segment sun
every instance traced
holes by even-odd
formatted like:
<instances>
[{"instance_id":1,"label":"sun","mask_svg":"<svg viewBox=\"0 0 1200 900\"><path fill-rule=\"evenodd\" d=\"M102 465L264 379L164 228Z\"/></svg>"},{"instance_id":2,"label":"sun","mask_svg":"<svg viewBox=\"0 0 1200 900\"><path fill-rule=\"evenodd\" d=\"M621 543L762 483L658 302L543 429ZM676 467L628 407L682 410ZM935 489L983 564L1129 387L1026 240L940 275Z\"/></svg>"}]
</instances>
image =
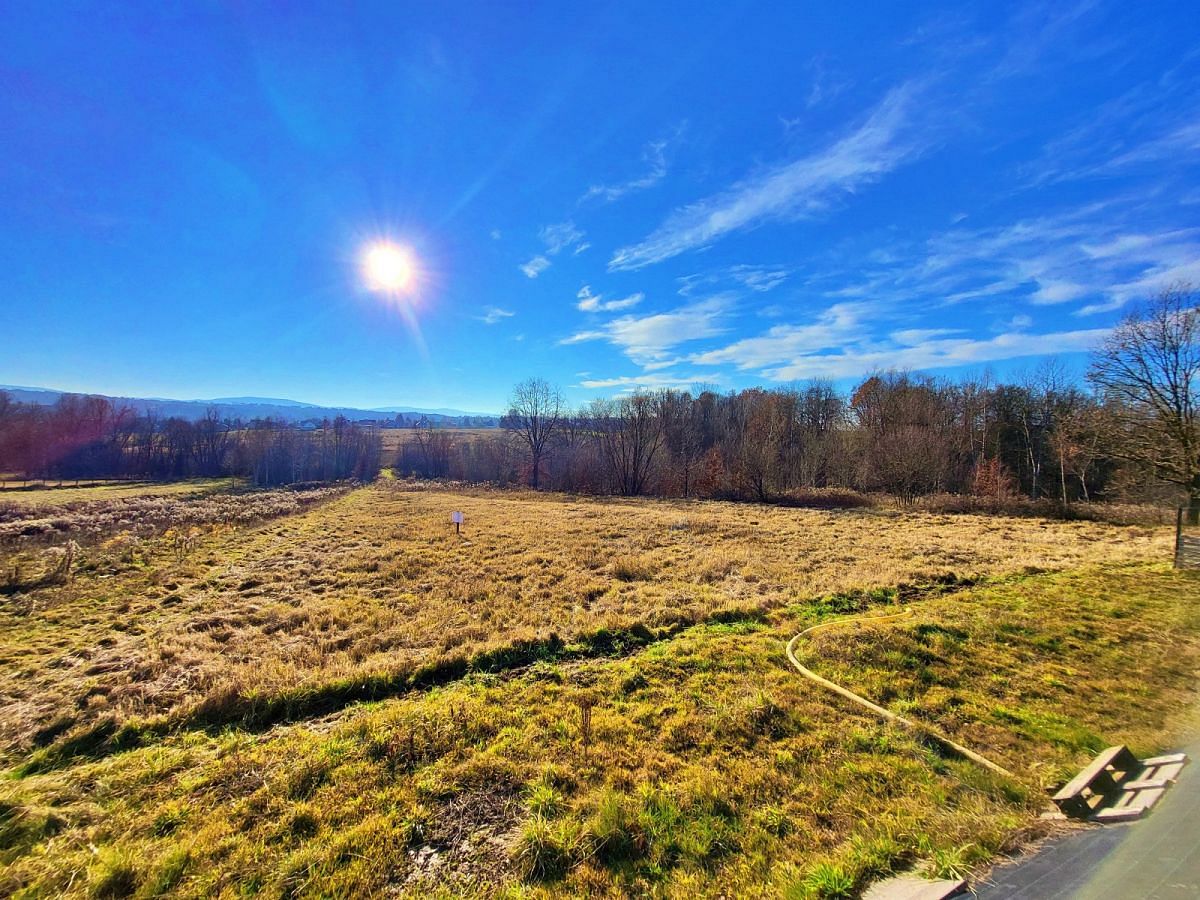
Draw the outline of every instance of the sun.
<instances>
[{"instance_id":1,"label":"sun","mask_svg":"<svg viewBox=\"0 0 1200 900\"><path fill-rule=\"evenodd\" d=\"M370 290L393 293L405 290L412 282L414 275L414 263L410 252L405 248L387 241L379 241L366 246L361 255L361 269L366 285Z\"/></svg>"}]
</instances>

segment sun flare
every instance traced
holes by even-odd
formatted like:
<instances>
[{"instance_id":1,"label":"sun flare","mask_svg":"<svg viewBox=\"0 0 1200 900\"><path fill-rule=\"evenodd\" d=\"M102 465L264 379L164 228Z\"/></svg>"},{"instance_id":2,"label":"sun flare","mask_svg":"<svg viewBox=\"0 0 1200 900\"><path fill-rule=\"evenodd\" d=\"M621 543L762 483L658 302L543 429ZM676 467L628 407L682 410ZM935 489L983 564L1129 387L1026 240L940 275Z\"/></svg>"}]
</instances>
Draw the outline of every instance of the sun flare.
<instances>
[{"instance_id":1,"label":"sun flare","mask_svg":"<svg viewBox=\"0 0 1200 900\"><path fill-rule=\"evenodd\" d=\"M404 290L411 284L414 274L414 264L410 252L405 248L386 241L380 241L367 246L362 253L361 260L362 274L368 289L375 291L396 292Z\"/></svg>"}]
</instances>

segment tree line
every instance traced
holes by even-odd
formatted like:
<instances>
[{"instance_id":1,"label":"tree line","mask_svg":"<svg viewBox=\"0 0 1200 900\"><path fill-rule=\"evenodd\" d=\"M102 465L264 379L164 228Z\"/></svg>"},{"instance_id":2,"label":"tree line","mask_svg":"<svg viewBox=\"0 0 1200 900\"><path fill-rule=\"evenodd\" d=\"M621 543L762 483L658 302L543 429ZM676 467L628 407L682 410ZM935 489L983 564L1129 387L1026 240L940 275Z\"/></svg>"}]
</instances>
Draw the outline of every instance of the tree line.
<instances>
[{"instance_id":1,"label":"tree line","mask_svg":"<svg viewBox=\"0 0 1200 900\"><path fill-rule=\"evenodd\" d=\"M103 397L66 394L51 405L19 403L0 390L0 477L28 480L84 480L132 478L158 480L175 480L196 477L240 476L259 486L351 479L370 480L377 476L383 454L377 429L353 423L341 416L315 426L303 427L272 419L257 419L247 422L220 418L214 409L196 421L175 417L161 419L152 414L143 414Z\"/></svg>"},{"instance_id":2,"label":"tree line","mask_svg":"<svg viewBox=\"0 0 1200 900\"><path fill-rule=\"evenodd\" d=\"M1017 498L1066 504L1096 500L1185 501L1200 511L1200 309L1189 287L1171 288L1127 317L1094 352L1085 383L1074 383L1053 363L1014 383L997 383L986 377L947 380L910 372L875 372L844 394L826 380L773 389L756 388L726 393L664 389L599 399L571 410L555 387L536 377L517 385L496 433L467 433L430 426L413 430L390 463L402 474L588 493L775 501L816 489L840 488L891 494L907 502L931 494L959 494L1001 502ZM0 391L0 476L30 479L180 478L234 474L259 485L375 478L383 461L379 431L340 417L305 427L267 419L223 421L214 410L197 421L143 414L100 397L65 395L53 406L19 403Z\"/></svg>"},{"instance_id":3,"label":"tree line","mask_svg":"<svg viewBox=\"0 0 1200 900\"><path fill-rule=\"evenodd\" d=\"M1014 383L997 383L986 377L947 380L908 372L876 372L845 394L826 381L773 389L755 388L727 393L667 389L636 392L570 409L554 386L534 377L515 387L498 435L463 435L429 428L401 449L396 465L404 473L580 492L774 501L811 489L842 488L890 494L907 501L935 493L962 494L1001 502L1018 498L1062 503L1113 499L1200 504L1200 421L1196 402L1200 384L1200 309L1188 287L1172 288L1125 319L1094 353L1085 383L1073 383L1053 361Z\"/></svg>"}]
</instances>

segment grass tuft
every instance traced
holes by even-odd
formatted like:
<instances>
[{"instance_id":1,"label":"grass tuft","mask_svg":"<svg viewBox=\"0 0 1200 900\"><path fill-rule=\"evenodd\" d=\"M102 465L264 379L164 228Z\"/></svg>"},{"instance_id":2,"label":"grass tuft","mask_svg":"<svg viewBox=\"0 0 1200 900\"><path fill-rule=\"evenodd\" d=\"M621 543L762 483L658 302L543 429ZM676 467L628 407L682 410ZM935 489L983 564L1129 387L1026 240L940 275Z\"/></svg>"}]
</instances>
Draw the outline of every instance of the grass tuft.
<instances>
[{"instance_id":1,"label":"grass tuft","mask_svg":"<svg viewBox=\"0 0 1200 900\"><path fill-rule=\"evenodd\" d=\"M89 895L96 900L114 900L132 896L138 887L138 871L132 854L125 850L112 847L100 849L93 865L89 871Z\"/></svg>"},{"instance_id":2,"label":"grass tuft","mask_svg":"<svg viewBox=\"0 0 1200 900\"><path fill-rule=\"evenodd\" d=\"M552 821L536 813L524 826L516 847L515 862L523 878L535 881L556 881L562 879L567 873L585 854L586 839L577 822L572 820Z\"/></svg>"}]
</instances>

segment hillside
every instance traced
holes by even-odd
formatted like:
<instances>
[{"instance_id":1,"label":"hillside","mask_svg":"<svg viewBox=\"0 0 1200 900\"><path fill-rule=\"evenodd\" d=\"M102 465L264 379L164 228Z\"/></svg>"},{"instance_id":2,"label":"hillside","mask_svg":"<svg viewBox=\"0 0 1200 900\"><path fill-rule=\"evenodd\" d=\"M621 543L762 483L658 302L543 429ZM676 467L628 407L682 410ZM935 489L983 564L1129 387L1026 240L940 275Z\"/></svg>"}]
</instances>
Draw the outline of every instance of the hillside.
<instances>
[{"instance_id":1,"label":"hillside","mask_svg":"<svg viewBox=\"0 0 1200 900\"><path fill-rule=\"evenodd\" d=\"M341 416L352 421L391 421L400 415L410 420L421 419L446 427L495 427L498 423L498 416L494 414L469 412L446 408L431 409L401 406L371 409L347 407L329 407L289 400L272 398L243 397L190 400L155 398L122 397L94 394L105 397L116 405L129 407L141 414L153 414L161 418L177 417L193 421L201 418L214 408L221 419L239 419L243 421L270 418L294 423L312 420L332 419ZM50 389L0 385L0 389L19 402L43 405L53 404L67 392Z\"/></svg>"},{"instance_id":2,"label":"hillside","mask_svg":"<svg viewBox=\"0 0 1200 900\"><path fill-rule=\"evenodd\" d=\"M0 594L0 737L9 777L0 783L0 892L73 895L546 896L561 894L841 897L888 871L919 864L943 873L969 870L1025 838L1051 786L1105 744L1123 740L1144 753L1166 747L1194 693L1200 645L1195 576L1169 570L1167 529L872 509L822 511L712 502L599 499L515 492L428 489L390 480L354 489L126 497L63 508L13 507L0 558L8 582ZM1018 773L1009 783L815 691L788 667L783 643L811 623L899 607L913 610L905 622L831 629L797 648L805 664L912 718L922 719ZM54 575L66 535L82 540L69 581ZM453 510L466 513L461 536L448 524Z\"/></svg>"}]
</instances>

